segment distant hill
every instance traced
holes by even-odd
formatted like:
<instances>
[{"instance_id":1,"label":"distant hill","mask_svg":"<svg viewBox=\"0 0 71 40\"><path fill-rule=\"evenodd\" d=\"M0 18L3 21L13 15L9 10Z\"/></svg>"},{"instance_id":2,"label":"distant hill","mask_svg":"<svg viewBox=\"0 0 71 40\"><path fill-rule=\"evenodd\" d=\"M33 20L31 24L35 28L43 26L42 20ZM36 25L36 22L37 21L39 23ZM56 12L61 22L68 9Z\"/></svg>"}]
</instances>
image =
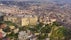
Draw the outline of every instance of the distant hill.
<instances>
[{"instance_id":1,"label":"distant hill","mask_svg":"<svg viewBox=\"0 0 71 40\"><path fill-rule=\"evenodd\" d=\"M30 4L34 4L39 3L41 2L33 1L22 1L16 2L18 1L0 1L0 3L7 5L19 5Z\"/></svg>"}]
</instances>

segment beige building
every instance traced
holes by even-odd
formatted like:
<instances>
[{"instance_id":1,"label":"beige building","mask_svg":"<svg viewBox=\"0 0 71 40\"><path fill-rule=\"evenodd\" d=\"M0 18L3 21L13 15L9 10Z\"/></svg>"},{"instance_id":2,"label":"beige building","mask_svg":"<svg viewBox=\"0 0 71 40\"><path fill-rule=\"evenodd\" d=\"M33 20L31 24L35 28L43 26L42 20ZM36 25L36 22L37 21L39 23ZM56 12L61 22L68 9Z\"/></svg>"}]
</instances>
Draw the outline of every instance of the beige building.
<instances>
[{"instance_id":1,"label":"beige building","mask_svg":"<svg viewBox=\"0 0 71 40\"><path fill-rule=\"evenodd\" d=\"M55 22L57 20L55 18L43 17L41 16L39 19L38 17L37 15L25 15L21 14L17 14L15 15L8 15L4 16L4 21L10 21L17 24L21 26L32 25L36 25L38 21L38 19L40 23L41 22L45 24L49 24Z\"/></svg>"},{"instance_id":2,"label":"beige building","mask_svg":"<svg viewBox=\"0 0 71 40\"><path fill-rule=\"evenodd\" d=\"M20 24L23 25L36 25L38 19L37 16L33 16L35 17L26 17L28 18L24 17L26 18L21 18L22 23Z\"/></svg>"},{"instance_id":3,"label":"beige building","mask_svg":"<svg viewBox=\"0 0 71 40\"><path fill-rule=\"evenodd\" d=\"M9 21L16 22L17 21L17 17L5 16L4 17L4 21Z\"/></svg>"},{"instance_id":4,"label":"beige building","mask_svg":"<svg viewBox=\"0 0 71 40\"><path fill-rule=\"evenodd\" d=\"M55 18L43 17L45 18L41 17L40 17L39 21L45 24L49 24L55 22L57 20Z\"/></svg>"},{"instance_id":5,"label":"beige building","mask_svg":"<svg viewBox=\"0 0 71 40\"><path fill-rule=\"evenodd\" d=\"M22 26L31 25L36 25L37 21L38 21L38 17L35 15L31 16L33 15L24 15L26 16L22 15L20 16L4 16L4 21L10 21L14 23L18 24Z\"/></svg>"}]
</instances>

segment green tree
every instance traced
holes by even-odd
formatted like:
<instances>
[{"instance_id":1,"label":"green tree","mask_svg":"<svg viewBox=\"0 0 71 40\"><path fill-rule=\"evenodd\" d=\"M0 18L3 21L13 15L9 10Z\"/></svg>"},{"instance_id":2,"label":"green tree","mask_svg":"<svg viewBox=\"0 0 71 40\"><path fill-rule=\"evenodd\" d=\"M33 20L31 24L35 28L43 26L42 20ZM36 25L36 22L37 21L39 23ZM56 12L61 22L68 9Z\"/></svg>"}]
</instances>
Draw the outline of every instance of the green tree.
<instances>
[{"instance_id":1,"label":"green tree","mask_svg":"<svg viewBox=\"0 0 71 40\"><path fill-rule=\"evenodd\" d=\"M54 22L51 26L52 28L50 34L50 39L53 40L65 40L65 37L67 37L69 33L68 32L68 31L65 27L58 24L59 23Z\"/></svg>"}]
</instances>

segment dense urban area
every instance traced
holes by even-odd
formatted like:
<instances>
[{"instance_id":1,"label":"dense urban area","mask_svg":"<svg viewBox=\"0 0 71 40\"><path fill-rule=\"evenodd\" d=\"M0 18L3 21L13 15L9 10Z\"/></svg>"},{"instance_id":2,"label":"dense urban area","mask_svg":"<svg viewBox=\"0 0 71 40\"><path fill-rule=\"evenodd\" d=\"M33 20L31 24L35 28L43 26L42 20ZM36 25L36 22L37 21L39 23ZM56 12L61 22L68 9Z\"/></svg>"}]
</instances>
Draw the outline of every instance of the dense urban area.
<instances>
[{"instance_id":1,"label":"dense urban area","mask_svg":"<svg viewBox=\"0 0 71 40\"><path fill-rule=\"evenodd\" d=\"M6 40L4 39L11 40L71 40L71 4L69 3L61 2L60 4L58 1L50 2L46 2L32 1L19 1L21 2L17 1L0 1L0 40ZM1 34L2 33L4 34Z\"/></svg>"}]
</instances>

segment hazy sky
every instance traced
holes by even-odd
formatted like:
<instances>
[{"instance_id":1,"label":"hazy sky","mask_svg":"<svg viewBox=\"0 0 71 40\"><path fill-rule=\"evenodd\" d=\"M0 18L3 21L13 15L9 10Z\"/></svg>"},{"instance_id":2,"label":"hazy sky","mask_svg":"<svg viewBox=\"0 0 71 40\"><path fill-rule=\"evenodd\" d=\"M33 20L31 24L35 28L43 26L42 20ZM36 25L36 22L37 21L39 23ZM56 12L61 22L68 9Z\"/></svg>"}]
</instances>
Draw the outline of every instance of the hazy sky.
<instances>
[{"instance_id":1,"label":"hazy sky","mask_svg":"<svg viewBox=\"0 0 71 40\"><path fill-rule=\"evenodd\" d=\"M37 1L35 0L0 0L1 1ZM40 1L42 0L38 0Z\"/></svg>"},{"instance_id":2,"label":"hazy sky","mask_svg":"<svg viewBox=\"0 0 71 40\"><path fill-rule=\"evenodd\" d=\"M0 0L1 1L55 1L53 0ZM63 1L71 1L69 0L62 0ZM57 0L59 1L61 1L59 0Z\"/></svg>"},{"instance_id":3,"label":"hazy sky","mask_svg":"<svg viewBox=\"0 0 71 40\"><path fill-rule=\"evenodd\" d=\"M53 1L51 2L56 1L62 2L61 1L68 3L71 3L71 0L0 0L1 1L43 1L41 2L46 1L46 2Z\"/></svg>"},{"instance_id":4,"label":"hazy sky","mask_svg":"<svg viewBox=\"0 0 71 40\"><path fill-rule=\"evenodd\" d=\"M0 0L1 1L51 1L49 0Z\"/></svg>"},{"instance_id":5,"label":"hazy sky","mask_svg":"<svg viewBox=\"0 0 71 40\"><path fill-rule=\"evenodd\" d=\"M1 1L50 1L48 0L0 0Z\"/></svg>"}]
</instances>

